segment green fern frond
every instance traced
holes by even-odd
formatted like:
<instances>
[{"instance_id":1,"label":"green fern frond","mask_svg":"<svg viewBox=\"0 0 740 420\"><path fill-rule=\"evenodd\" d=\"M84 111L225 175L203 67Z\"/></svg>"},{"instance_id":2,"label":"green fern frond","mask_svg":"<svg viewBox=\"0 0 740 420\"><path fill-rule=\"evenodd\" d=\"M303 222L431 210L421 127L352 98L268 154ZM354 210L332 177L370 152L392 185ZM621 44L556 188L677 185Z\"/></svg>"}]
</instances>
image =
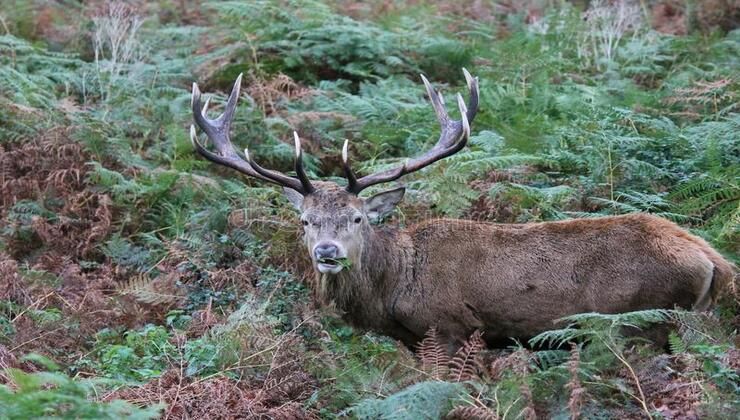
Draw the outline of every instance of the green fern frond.
<instances>
[{"instance_id":1,"label":"green fern frond","mask_svg":"<svg viewBox=\"0 0 740 420\"><path fill-rule=\"evenodd\" d=\"M462 383L432 381L418 383L407 388L384 399L367 399L360 402L348 410L353 416L363 419L388 419L409 420L423 418L435 419L441 418L450 411L453 402L467 393Z\"/></svg>"},{"instance_id":2,"label":"green fern frond","mask_svg":"<svg viewBox=\"0 0 740 420\"><path fill-rule=\"evenodd\" d=\"M556 321L569 324L566 328L543 332L528 341L532 346L561 346L569 342L588 341L595 339L602 339L617 340L622 334L621 330L625 327L640 329L656 323L662 323L673 319L675 311L660 309L653 309L614 314L588 313L577 314L562 318Z\"/></svg>"},{"instance_id":3,"label":"green fern frond","mask_svg":"<svg viewBox=\"0 0 740 420\"><path fill-rule=\"evenodd\" d=\"M687 347L683 340L679 335L674 332L671 332L668 337L668 342L670 350L672 354L678 354L683 353L687 351Z\"/></svg>"}]
</instances>

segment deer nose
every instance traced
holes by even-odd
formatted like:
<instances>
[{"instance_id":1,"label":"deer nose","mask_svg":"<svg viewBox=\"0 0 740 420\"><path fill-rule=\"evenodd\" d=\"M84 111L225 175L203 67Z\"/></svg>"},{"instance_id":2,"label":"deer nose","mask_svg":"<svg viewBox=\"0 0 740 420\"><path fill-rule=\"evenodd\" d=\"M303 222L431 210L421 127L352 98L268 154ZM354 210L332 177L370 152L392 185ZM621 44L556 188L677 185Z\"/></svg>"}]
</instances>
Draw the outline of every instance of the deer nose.
<instances>
[{"instance_id":1,"label":"deer nose","mask_svg":"<svg viewBox=\"0 0 740 420\"><path fill-rule=\"evenodd\" d=\"M326 258L336 258L338 254L338 247L330 243L319 243L314 249L314 254L317 260L320 260Z\"/></svg>"}]
</instances>

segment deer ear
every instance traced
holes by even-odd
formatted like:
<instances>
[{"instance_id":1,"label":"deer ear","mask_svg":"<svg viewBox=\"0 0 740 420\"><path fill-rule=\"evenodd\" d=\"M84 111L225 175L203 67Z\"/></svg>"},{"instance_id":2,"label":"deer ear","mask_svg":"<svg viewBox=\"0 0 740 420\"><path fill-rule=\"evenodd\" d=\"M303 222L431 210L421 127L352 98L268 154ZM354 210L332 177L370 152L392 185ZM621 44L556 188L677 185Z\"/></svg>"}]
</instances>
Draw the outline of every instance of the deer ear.
<instances>
[{"instance_id":1,"label":"deer ear","mask_svg":"<svg viewBox=\"0 0 740 420\"><path fill-rule=\"evenodd\" d=\"M304 200L304 196L300 193L292 188L284 187L283 190L286 197L297 210L302 211L302 204Z\"/></svg>"},{"instance_id":2,"label":"deer ear","mask_svg":"<svg viewBox=\"0 0 740 420\"><path fill-rule=\"evenodd\" d=\"M364 209L367 216L370 220L380 220L390 214L403 197L406 189L402 187L392 190L381 192L365 200L364 205Z\"/></svg>"}]
</instances>

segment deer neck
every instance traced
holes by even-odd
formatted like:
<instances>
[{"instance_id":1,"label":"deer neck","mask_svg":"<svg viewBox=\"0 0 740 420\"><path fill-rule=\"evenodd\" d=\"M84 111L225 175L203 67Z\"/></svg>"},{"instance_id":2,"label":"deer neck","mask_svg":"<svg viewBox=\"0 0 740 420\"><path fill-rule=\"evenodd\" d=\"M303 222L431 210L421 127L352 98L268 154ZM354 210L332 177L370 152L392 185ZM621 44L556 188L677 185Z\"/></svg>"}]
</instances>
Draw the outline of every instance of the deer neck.
<instances>
[{"instance_id":1,"label":"deer neck","mask_svg":"<svg viewBox=\"0 0 740 420\"><path fill-rule=\"evenodd\" d=\"M335 275L321 273L319 284L319 296L324 303L333 303L357 324L366 325L382 321L387 315L385 308L387 299L393 292L398 281L412 273L410 257L410 251L413 247L409 246L410 240L402 231L394 228L379 227L369 229L361 251L348 268Z\"/></svg>"}]
</instances>

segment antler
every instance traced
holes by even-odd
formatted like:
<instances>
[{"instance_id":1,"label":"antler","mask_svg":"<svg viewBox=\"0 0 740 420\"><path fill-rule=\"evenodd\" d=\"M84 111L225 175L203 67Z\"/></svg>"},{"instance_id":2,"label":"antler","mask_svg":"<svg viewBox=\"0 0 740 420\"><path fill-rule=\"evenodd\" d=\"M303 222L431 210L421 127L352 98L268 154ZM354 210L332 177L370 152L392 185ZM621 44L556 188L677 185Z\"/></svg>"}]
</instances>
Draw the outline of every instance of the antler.
<instances>
[{"instance_id":1,"label":"antler","mask_svg":"<svg viewBox=\"0 0 740 420\"><path fill-rule=\"evenodd\" d=\"M433 88L425 76L421 76L441 127L441 133L436 145L419 157L409 160L400 166L357 179L350 165L348 155L348 141L345 141L342 153L343 170L348 181L347 191L357 194L370 186L395 180L402 176L419 170L437 161L454 154L463 149L467 143L470 133L470 124L475 117L478 109L479 94L477 78L472 77L467 70L463 69L464 74L470 94L469 101L467 107L460 94L457 95L458 106L462 116L461 121L451 120L448 115L445 107L443 98Z\"/></svg>"},{"instance_id":2,"label":"antler","mask_svg":"<svg viewBox=\"0 0 740 420\"><path fill-rule=\"evenodd\" d=\"M230 128L234 115L240 91L242 75L240 73L234 84L223 113L215 119L210 119L205 115L211 98L208 98L202 107L201 105L201 93L196 83L193 84L191 103L195 124L202 129L213 143L218 153L214 153L206 149L198 140L195 126L191 125L190 129L191 141L196 151L205 158L215 163L229 167L247 175L293 189L305 195L314 191L303 166L301 144L298 135L294 131L295 145L295 170L297 178L291 177L276 171L266 169L258 165L251 159L247 149L245 151L246 161L237 153L229 137Z\"/></svg>"}]
</instances>

